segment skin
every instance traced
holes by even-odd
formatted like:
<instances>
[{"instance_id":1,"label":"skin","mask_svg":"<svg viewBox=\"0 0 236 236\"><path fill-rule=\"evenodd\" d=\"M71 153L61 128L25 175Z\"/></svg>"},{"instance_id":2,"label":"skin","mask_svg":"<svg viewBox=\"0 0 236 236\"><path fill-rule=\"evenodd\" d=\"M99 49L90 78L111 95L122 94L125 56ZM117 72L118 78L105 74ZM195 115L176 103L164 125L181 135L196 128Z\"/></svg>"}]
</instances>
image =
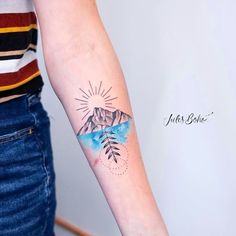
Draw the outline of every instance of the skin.
<instances>
[{"instance_id":1,"label":"skin","mask_svg":"<svg viewBox=\"0 0 236 236\"><path fill-rule=\"evenodd\" d=\"M55 92L62 104L91 168L95 175L100 185L117 223L122 234L129 236L146 235L167 236L168 233L151 190L145 170L141 155L140 149L136 132L134 119L131 107L124 77L120 64L99 15L95 1L91 0L34 0L41 29L43 48L46 65L47 70L51 84ZM109 93L111 97L118 97L111 101L113 107L129 115L131 122L130 128L126 136L126 142L121 145L115 144L122 148L119 151L120 156L117 156L119 163L123 157L127 162L126 168L120 165L117 169L108 168L101 160L107 161L114 166L117 164L113 158L108 159L104 152L104 148L97 151L95 149L85 145L80 139L79 131L85 124L89 116L93 114L92 109L98 105L102 106L100 100L102 96L92 96L88 99L91 112L84 118L85 113L78 109L81 107L81 101L74 99L76 98L81 99L83 95L89 98L80 89L84 90L88 94L90 89L89 81L95 90L95 86L97 86L97 91L101 80L103 88L107 90L112 87ZM106 108L107 110L114 111L114 109Z\"/></svg>"},{"instance_id":2,"label":"skin","mask_svg":"<svg viewBox=\"0 0 236 236\"><path fill-rule=\"evenodd\" d=\"M6 97L0 98L0 103L5 102L18 97L25 95L26 94L21 94L19 95L11 95Z\"/></svg>"}]
</instances>

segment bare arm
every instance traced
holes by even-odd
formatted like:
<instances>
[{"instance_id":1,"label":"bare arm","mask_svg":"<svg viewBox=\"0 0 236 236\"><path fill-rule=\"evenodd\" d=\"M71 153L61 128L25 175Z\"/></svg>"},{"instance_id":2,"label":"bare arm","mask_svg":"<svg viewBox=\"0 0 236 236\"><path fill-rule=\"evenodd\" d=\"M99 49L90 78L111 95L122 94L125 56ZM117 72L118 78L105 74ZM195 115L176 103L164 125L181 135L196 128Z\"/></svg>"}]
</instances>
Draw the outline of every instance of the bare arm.
<instances>
[{"instance_id":1,"label":"bare arm","mask_svg":"<svg viewBox=\"0 0 236 236\"><path fill-rule=\"evenodd\" d=\"M47 70L53 88L64 108L79 142L92 169L102 189L115 218L123 235L133 236L142 235L150 235L164 236L168 234L151 191L145 171L135 130L135 125L124 78L119 62L98 13L95 1L91 0L34 0L42 34L43 47Z\"/></svg>"}]
</instances>

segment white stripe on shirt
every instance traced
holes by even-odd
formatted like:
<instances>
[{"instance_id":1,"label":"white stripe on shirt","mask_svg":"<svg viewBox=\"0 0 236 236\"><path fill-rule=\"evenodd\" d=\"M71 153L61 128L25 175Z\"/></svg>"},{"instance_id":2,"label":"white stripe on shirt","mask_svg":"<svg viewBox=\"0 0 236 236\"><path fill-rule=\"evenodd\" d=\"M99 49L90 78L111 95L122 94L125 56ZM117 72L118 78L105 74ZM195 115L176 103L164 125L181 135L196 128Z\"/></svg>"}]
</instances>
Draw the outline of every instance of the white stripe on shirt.
<instances>
[{"instance_id":1,"label":"white stripe on shirt","mask_svg":"<svg viewBox=\"0 0 236 236\"><path fill-rule=\"evenodd\" d=\"M0 14L3 13L25 13L29 12L34 11L34 8L32 0L0 0Z\"/></svg>"},{"instance_id":2,"label":"white stripe on shirt","mask_svg":"<svg viewBox=\"0 0 236 236\"><path fill-rule=\"evenodd\" d=\"M16 72L21 68L25 66L31 62L36 59L36 53L34 51L28 50L30 51L25 52L24 56L20 59L5 60L1 61L0 62L0 74L7 73Z\"/></svg>"}]
</instances>

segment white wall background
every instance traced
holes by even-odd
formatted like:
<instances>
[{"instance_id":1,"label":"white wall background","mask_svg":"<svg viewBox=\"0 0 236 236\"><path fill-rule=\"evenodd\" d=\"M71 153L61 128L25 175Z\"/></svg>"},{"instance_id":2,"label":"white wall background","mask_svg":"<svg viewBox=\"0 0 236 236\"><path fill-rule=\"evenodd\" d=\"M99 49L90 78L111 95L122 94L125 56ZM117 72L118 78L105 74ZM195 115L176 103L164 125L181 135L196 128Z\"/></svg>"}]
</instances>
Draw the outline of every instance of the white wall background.
<instances>
[{"instance_id":1,"label":"white wall background","mask_svg":"<svg viewBox=\"0 0 236 236\"><path fill-rule=\"evenodd\" d=\"M99 8L103 20L121 62L127 82L134 112L144 160L151 185L160 209L167 225L171 236L236 236L236 230L236 151L235 147L236 133L236 84L235 80L236 74L235 60L236 50L236 31L235 27L236 19L236 0L128 0L111 1L105 0L97 0ZM51 126L55 163L57 175L57 194L58 204L57 213L97 236L116 236L120 235L118 228L97 182L78 144L63 108L50 86L42 60L42 53L39 49L40 66L44 77L45 84L42 96L43 101L51 119ZM206 123L193 125L175 124L165 127L162 121L172 113L186 115L192 112L204 115L213 111L214 115ZM57 236L65 236L70 235L57 228Z\"/></svg>"}]
</instances>

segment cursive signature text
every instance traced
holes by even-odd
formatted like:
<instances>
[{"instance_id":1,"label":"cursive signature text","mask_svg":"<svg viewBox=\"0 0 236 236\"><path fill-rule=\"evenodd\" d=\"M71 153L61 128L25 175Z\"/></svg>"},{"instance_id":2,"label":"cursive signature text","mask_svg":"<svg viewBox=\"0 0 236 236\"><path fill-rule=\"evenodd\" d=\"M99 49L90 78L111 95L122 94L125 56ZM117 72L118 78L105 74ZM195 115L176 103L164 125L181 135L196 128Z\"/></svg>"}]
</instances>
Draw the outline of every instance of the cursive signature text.
<instances>
[{"instance_id":1,"label":"cursive signature text","mask_svg":"<svg viewBox=\"0 0 236 236\"><path fill-rule=\"evenodd\" d=\"M177 114L179 115L170 114L170 116L169 117L164 119L164 126L167 126L171 124L184 124L189 125L199 123L204 123L208 120L209 116L213 115L214 112L212 112L206 115L191 113L187 115L183 115Z\"/></svg>"}]
</instances>

